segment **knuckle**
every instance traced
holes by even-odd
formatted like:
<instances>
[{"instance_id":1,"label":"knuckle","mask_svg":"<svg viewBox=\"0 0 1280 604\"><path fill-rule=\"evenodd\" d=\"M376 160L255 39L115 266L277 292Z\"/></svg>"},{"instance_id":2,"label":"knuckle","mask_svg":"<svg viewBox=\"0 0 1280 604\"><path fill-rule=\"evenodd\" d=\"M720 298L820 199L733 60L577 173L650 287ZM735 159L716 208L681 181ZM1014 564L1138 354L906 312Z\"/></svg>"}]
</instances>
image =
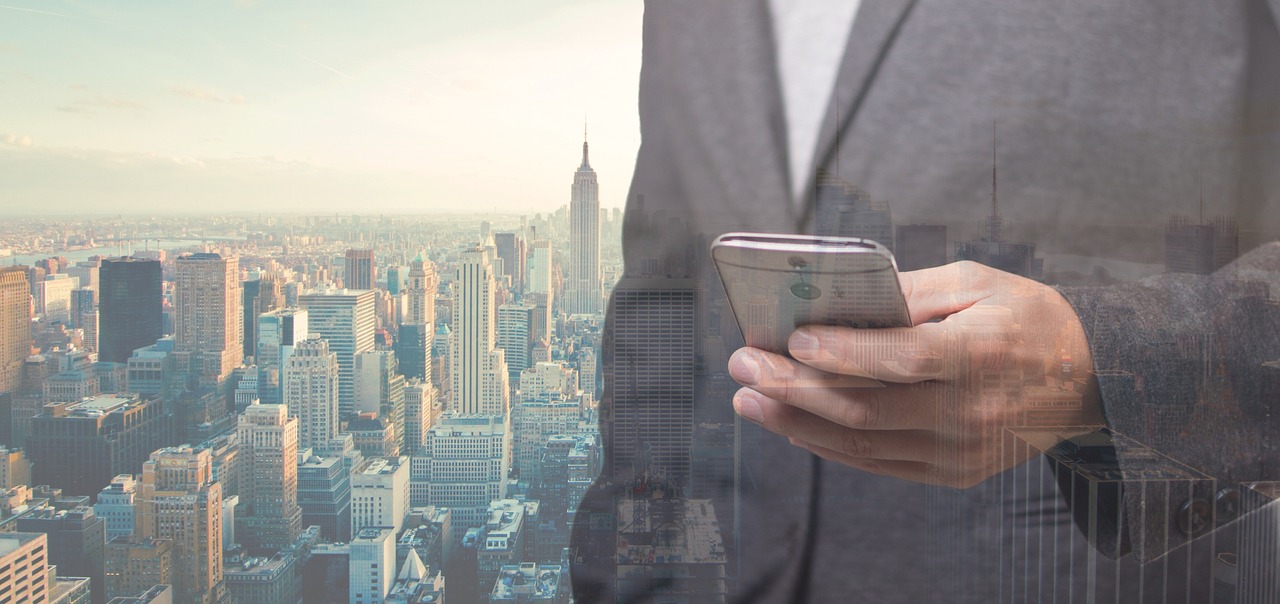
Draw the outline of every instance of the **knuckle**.
<instances>
[{"instance_id":1,"label":"knuckle","mask_svg":"<svg viewBox=\"0 0 1280 604\"><path fill-rule=\"evenodd\" d=\"M858 458L867 458L872 456L874 448L870 438L866 435L860 432L852 430L844 430L841 439L841 452L851 457Z\"/></svg>"},{"instance_id":2,"label":"knuckle","mask_svg":"<svg viewBox=\"0 0 1280 604\"><path fill-rule=\"evenodd\" d=\"M877 413L871 408L874 406L865 401L854 401L850 402L846 401L841 407L840 419L839 423L850 428L861 429L874 429L878 420Z\"/></svg>"}]
</instances>

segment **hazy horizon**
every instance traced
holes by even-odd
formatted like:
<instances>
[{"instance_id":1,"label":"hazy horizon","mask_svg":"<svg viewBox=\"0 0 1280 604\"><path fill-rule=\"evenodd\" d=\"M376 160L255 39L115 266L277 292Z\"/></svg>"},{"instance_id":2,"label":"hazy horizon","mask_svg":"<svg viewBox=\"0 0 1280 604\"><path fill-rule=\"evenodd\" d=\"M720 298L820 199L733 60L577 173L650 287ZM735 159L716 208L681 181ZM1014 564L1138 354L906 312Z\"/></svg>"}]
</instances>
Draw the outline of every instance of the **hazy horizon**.
<instances>
[{"instance_id":1,"label":"hazy horizon","mask_svg":"<svg viewBox=\"0 0 1280 604\"><path fill-rule=\"evenodd\" d=\"M0 4L0 82L10 93L0 98L0 159L8 167L0 192L0 213L7 215L337 214L386 215L550 212L568 202L573 172L580 160L584 118L589 128L592 164L600 174L602 207L622 207L639 141L637 97L642 3L611 0L570 0L478 6L430 1L359 5L330 2L271 4L231 0L197 5L102 6L71 1Z\"/></svg>"}]
</instances>

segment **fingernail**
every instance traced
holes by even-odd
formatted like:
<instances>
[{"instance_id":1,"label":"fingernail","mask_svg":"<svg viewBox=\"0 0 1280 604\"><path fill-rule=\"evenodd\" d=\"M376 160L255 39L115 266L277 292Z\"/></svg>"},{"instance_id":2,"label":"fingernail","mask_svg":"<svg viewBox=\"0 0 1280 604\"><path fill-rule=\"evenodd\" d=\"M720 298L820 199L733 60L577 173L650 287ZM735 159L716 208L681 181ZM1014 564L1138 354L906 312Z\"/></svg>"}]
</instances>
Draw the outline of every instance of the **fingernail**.
<instances>
[{"instance_id":1,"label":"fingernail","mask_svg":"<svg viewBox=\"0 0 1280 604\"><path fill-rule=\"evenodd\" d=\"M759 373L759 365L752 355L744 353L737 355L735 362L730 363L729 370L733 379L741 384L750 386L757 384Z\"/></svg>"},{"instance_id":2,"label":"fingernail","mask_svg":"<svg viewBox=\"0 0 1280 604\"><path fill-rule=\"evenodd\" d=\"M747 394L742 394L737 397L734 402L735 409L742 417L758 424L763 423L763 415L759 403L754 396Z\"/></svg>"},{"instance_id":3,"label":"fingernail","mask_svg":"<svg viewBox=\"0 0 1280 604\"><path fill-rule=\"evenodd\" d=\"M804 330L800 330L795 332L790 336L788 346L790 352L797 358L807 358L812 357L818 348L818 339Z\"/></svg>"}]
</instances>

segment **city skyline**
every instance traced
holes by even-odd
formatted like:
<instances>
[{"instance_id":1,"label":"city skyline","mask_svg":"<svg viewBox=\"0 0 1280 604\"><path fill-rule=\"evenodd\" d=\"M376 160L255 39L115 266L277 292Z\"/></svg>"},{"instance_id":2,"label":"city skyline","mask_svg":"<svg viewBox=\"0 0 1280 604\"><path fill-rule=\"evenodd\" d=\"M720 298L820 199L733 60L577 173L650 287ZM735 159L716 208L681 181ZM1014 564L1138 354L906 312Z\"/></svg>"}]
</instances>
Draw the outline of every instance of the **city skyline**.
<instances>
[{"instance_id":1,"label":"city skyline","mask_svg":"<svg viewBox=\"0 0 1280 604\"><path fill-rule=\"evenodd\" d=\"M639 140L636 100L641 4L607 0L562 0L533 6L513 4L498 12L464 5L449 7L410 3L315 10L250 2L135 8L49 3L0 6L0 83L13 92L0 101L0 159L18 168L8 191L4 214L77 213L111 207L111 213L146 213L170 209L236 211L416 213L446 211L550 211L562 203L564 168L576 165L572 142L585 117L597 141L595 165L618 178L601 193L603 207L620 207Z\"/></svg>"}]
</instances>

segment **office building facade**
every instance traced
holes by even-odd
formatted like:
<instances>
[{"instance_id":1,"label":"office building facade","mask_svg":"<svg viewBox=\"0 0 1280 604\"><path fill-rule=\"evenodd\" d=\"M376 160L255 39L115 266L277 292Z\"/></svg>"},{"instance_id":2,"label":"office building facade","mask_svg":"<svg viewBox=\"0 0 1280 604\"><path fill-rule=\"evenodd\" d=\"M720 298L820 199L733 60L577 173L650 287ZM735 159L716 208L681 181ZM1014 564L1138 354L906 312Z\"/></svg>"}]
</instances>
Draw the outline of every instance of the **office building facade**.
<instances>
[{"instance_id":1,"label":"office building facade","mask_svg":"<svg viewBox=\"0 0 1280 604\"><path fill-rule=\"evenodd\" d=\"M340 371L338 397L339 412L343 415L352 414L355 406L355 354L374 350L376 322L374 303L375 297L374 292L369 290L326 290L299 295L299 305L308 311L307 325L309 334L327 340L331 352L335 353Z\"/></svg>"},{"instance_id":2,"label":"office building facade","mask_svg":"<svg viewBox=\"0 0 1280 604\"><path fill-rule=\"evenodd\" d=\"M297 462L298 454L299 420L290 416L285 405L257 405L249 405L238 419L237 432L240 449L239 453L245 472L239 495L243 509L238 511L240 542L252 551L277 551L291 545L302 531L301 509L297 502L298 490Z\"/></svg>"},{"instance_id":3,"label":"office building facade","mask_svg":"<svg viewBox=\"0 0 1280 604\"><path fill-rule=\"evenodd\" d=\"M166 444L170 434L169 418L165 414L159 399L143 399L136 395L102 395L73 403L57 403L45 405L43 411L31 420L31 432L27 440L27 450L34 464L34 482L59 488L69 495L94 495L107 486L119 474L136 472L152 451Z\"/></svg>"},{"instance_id":4,"label":"office building facade","mask_svg":"<svg viewBox=\"0 0 1280 604\"><path fill-rule=\"evenodd\" d=\"M27 270L23 267L0 267L0 395L16 392L21 386L24 364L31 351L31 304L30 287L27 280Z\"/></svg>"},{"instance_id":5,"label":"office building facade","mask_svg":"<svg viewBox=\"0 0 1280 604\"><path fill-rule=\"evenodd\" d=\"M376 282L376 269L373 249L347 249L345 256L345 268L343 276L343 284L347 289L364 290L373 290Z\"/></svg>"},{"instance_id":6,"label":"office building facade","mask_svg":"<svg viewBox=\"0 0 1280 604\"><path fill-rule=\"evenodd\" d=\"M192 370L205 381L219 382L227 377L243 360L243 337L241 285L239 274L239 258L225 257L215 253L183 254L175 260L174 319L176 348L178 352L191 353L198 363Z\"/></svg>"}]
</instances>

